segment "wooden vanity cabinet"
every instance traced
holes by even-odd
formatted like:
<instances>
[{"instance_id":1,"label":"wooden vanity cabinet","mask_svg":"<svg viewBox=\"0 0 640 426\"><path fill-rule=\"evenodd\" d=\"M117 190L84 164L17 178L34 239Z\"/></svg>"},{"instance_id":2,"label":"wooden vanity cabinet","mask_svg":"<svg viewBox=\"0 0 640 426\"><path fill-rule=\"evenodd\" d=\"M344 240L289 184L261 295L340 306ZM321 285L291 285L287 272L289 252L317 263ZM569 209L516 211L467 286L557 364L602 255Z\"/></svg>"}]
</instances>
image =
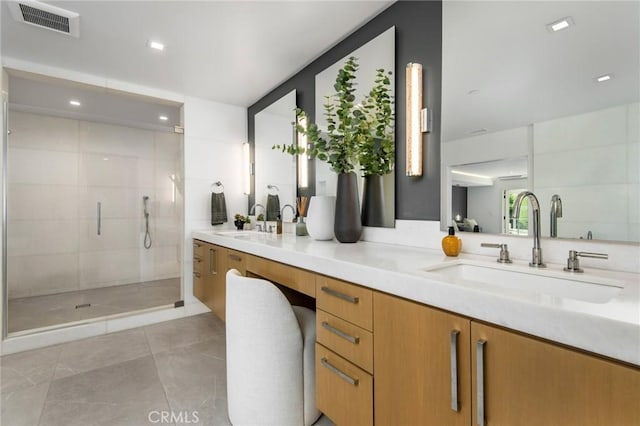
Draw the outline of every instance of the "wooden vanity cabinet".
<instances>
[{"instance_id":1,"label":"wooden vanity cabinet","mask_svg":"<svg viewBox=\"0 0 640 426\"><path fill-rule=\"evenodd\" d=\"M478 322L472 322L471 336L472 370L473 425L569 425L592 426L610 425L625 426L640 425L640 370L632 367L558 345ZM479 382L484 395L483 401L477 397ZM484 408L484 424L480 414Z\"/></svg>"},{"instance_id":2,"label":"wooden vanity cabinet","mask_svg":"<svg viewBox=\"0 0 640 426\"><path fill-rule=\"evenodd\" d=\"M635 426L640 424L640 368L620 363L401 298L262 258L200 241L194 240L194 294L223 319L225 314L225 276L228 269L235 268L245 275L262 277L316 301L316 406L338 425L412 426L417 425L487 425L492 426L565 425L598 426L602 425Z\"/></svg>"},{"instance_id":3,"label":"wooden vanity cabinet","mask_svg":"<svg viewBox=\"0 0 640 426\"><path fill-rule=\"evenodd\" d=\"M375 424L380 426L403 425L429 425L468 426L471 420L470 373L470 323L469 319L383 293L374 292L373 313L375 333L374 346L374 392Z\"/></svg>"},{"instance_id":4,"label":"wooden vanity cabinet","mask_svg":"<svg viewBox=\"0 0 640 426\"><path fill-rule=\"evenodd\" d=\"M204 272L205 270L205 247L208 243L193 239L193 292L194 296L204 303L205 297Z\"/></svg>"},{"instance_id":5,"label":"wooden vanity cabinet","mask_svg":"<svg viewBox=\"0 0 640 426\"><path fill-rule=\"evenodd\" d=\"M242 275L246 275L247 266L247 256L245 253L230 249L226 249L226 271L233 269L238 270Z\"/></svg>"},{"instance_id":6,"label":"wooden vanity cabinet","mask_svg":"<svg viewBox=\"0 0 640 426\"><path fill-rule=\"evenodd\" d=\"M193 287L194 296L196 297L211 309L214 314L224 321L225 318L226 288L226 272L230 269L234 268L244 275L246 274L246 254L202 241L194 240L193 244L194 252L194 264Z\"/></svg>"},{"instance_id":7,"label":"wooden vanity cabinet","mask_svg":"<svg viewBox=\"0 0 640 426\"><path fill-rule=\"evenodd\" d=\"M207 261L205 265L207 268L205 272L205 303L218 318L225 321L226 285L226 263L227 249L213 244L208 244L206 248L206 255Z\"/></svg>"},{"instance_id":8,"label":"wooden vanity cabinet","mask_svg":"<svg viewBox=\"0 0 640 426\"><path fill-rule=\"evenodd\" d=\"M390 295L374 292L374 404L376 425L477 425L508 426L569 425L592 426L610 425L623 426L640 425L640 369L495 326L489 325ZM457 385L457 398L452 397L453 382ZM456 360L456 375L452 368L452 359Z\"/></svg>"},{"instance_id":9,"label":"wooden vanity cabinet","mask_svg":"<svg viewBox=\"0 0 640 426\"><path fill-rule=\"evenodd\" d=\"M373 344L374 340L373 327L372 290L338 280L318 275L316 279L316 363L316 406L335 423L339 425L373 425L373 387L374 383L373 370Z\"/></svg>"}]
</instances>

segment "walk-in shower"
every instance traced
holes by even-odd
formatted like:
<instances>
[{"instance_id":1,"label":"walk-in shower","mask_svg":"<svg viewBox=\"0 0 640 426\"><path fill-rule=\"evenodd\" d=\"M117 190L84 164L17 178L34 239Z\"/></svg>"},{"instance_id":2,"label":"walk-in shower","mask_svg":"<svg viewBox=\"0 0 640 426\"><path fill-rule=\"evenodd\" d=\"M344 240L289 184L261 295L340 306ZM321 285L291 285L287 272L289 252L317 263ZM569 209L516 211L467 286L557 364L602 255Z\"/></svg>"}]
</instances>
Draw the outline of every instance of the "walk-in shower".
<instances>
[{"instance_id":1,"label":"walk-in shower","mask_svg":"<svg viewBox=\"0 0 640 426\"><path fill-rule=\"evenodd\" d=\"M115 315L172 305L181 299L181 260L183 201L181 188L175 184L182 181L182 136L157 118L160 113L179 125L179 105L116 93L68 82L58 84L43 77L36 79L10 72L9 89L8 127L12 132L7 138L5 163L7 176L4 182L7 197L6 222L6 298L8 333L22 333L49 327L58 327ZM67 105L70 98L81 100L82 107Z\"/></svg>"}]
</instances>

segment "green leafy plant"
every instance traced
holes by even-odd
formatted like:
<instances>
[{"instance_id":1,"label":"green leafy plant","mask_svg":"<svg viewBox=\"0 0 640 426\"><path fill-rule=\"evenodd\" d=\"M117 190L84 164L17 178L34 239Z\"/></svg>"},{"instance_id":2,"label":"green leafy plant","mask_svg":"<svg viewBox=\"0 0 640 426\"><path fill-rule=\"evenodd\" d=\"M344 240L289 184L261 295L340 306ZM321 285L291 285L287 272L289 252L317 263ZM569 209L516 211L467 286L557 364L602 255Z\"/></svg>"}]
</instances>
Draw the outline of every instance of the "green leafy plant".
<instances>
[{"instance_id":1,"label":"green leafy plant","mask_svg":"<svg viewBox=\"0 0 640 426\"><path fill-rule=\"evenodd\" d=\"M310 146L306 153L311 156L328 163L335 173L347 173L353 171L358 163L364 175L389 173L393 168L394 160L392 100L390 94L390 74L381 69L377 70L375 83L370 92L360 104L355 103L356 72L358 68L357 58L351 56L339 71L334 86L335 94L325 97L324 112L327 122L327 132L323 134L315 123L310 123L306 113L301 109L296 109L296 128L299 133L305 134L310 142ZM273 145L273 149L279 149L294 156L305 153L305 149L295 144Z\"/></svg>"},{"instance_id":2,"label":"green leafy plant","mask_svg":"<svg viewBox=\"0 0 640 426\"><path fill-rule=\"evenodd\" d=\"M391 72L387 72L383 69L377 69L375 83L369 94L362 103L365 113L366 120L361 122L362 134L358 148L358 161L362 172L364 176L389 174L393 169L395 161L393 101L390 92L390 78Z\"/></svg>"},{"instance_id":3,"label":"green leafy plant","mask_svg":"<svg viewBox=\"0 0 640 426\"><path fill-rule=\"evenodd\" d=\"M244 216L239 214L235 214L234 217L234 221L241 222L246 222L245 218Z\"/></svg>"}]
</instances>

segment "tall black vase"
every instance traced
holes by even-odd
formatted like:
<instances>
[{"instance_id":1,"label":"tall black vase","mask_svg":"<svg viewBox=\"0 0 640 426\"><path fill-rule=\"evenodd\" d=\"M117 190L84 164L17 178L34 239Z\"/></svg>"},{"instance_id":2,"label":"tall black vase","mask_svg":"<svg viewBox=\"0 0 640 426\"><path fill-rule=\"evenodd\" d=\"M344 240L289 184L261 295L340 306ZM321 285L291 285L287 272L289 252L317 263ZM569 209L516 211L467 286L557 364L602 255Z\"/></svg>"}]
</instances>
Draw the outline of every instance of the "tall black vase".
<instances>
[{"instance_id":1,"label":"tall black vase","mask_svg":"<svg viewBox=\"0 0 640 426\"><path fill-rule=\"evenodd\" d=\"M385 225L384 202L384 198L383 175L371 175L364 178L363 200L362 219L362 226L370 226L381 227Z\"/></svg>"},{"instance_id":2,"label":"tall black vase","mask_svg":"<svg viewBox=\"0 0 640 426\"><path fill-rule=\"evenodd\" d=\"M337 240L343 243L353 243L358 241L361 235L362 228L357 182L357 175L353 172L349 173L343 173L338 175L334 228L334 233Z\"/></svg>"}]
</instances>

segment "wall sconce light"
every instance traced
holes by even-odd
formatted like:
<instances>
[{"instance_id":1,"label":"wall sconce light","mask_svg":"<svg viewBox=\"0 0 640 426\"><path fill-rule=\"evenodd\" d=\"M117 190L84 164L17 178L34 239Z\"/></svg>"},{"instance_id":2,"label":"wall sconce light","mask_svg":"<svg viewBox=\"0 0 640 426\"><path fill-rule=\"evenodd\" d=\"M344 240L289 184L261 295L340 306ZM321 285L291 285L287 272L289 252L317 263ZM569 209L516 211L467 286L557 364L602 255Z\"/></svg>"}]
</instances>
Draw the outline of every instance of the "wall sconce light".
<instances>
[{"instance_id":1,"label":"wall sconce light","mask_svg":"<svg viewBox=\"0 0 640 426\"><path fill-rule=\"evenodd\" d=\"M408 63L406 67L406 164L406 176L422 176L422 162L423 140L422 133L430 131L429 109L422 107L423 88L422 87L422 65L417 63Z\"/></svg>"},{"instance_id":2,"label":"wall sconce light","mask_svg":"<svg viewBox=\"0 0 640 426\"><path fill-rule=\"evenodd\" d=\"M298 188L308 188L308 156L307 152L308 148L308 142L307 135L303 133L296 130L296 139L298 147L304 149L304 153L298 155L297 163L298 165L297 169L298 177ZM307 124L306 117L298 117L297 119L298 125L302 126L305 130L307 128Z\"/></svg>"},{"instance_id":3,"label":"wall sconce light","mask_svg":"<svg viewBox=\"0 0 640 426\"><path fill-rule=\"evenodd\" d=\"M250 147L249 143L243 143L242 150L242 168L243 192L246 196L250 194L251 168Z\"/></svg>"}]
</instances>

